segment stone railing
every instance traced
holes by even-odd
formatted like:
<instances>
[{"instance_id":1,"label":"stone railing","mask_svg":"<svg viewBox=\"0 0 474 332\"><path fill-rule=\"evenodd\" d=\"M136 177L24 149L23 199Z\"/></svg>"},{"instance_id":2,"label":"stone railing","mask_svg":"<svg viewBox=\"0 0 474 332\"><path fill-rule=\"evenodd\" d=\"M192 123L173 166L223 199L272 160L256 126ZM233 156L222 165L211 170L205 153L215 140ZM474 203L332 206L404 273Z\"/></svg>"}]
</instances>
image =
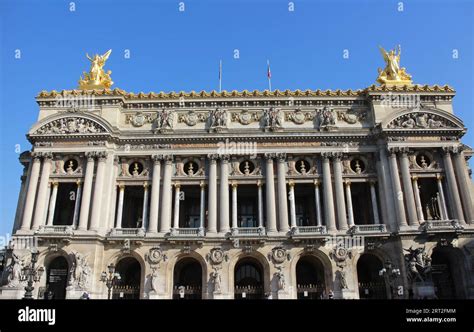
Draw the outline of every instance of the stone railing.
<instances>
[{"instance_id":1,"label":"stone railing","mask_svg":"<svg viewBox=\"0 0 474 332\"><path fill-rule=\"evenodd\" d=\"M327 234L327 231L326 226L320 225L322 226L301 226L293 227L290 232L291 236L298 235L310 235L323 234Z\"/></svg>"},{"instance_id":2,"label":"stone railing","mask_svg":"<svg viewBox=\"0 0 474 332\"><path fill-rule=\"evenodd\" d=\"M175 237L200 237L205 236L205 233L204 228L172 228L170 232L170 236Z\"/></svg>"},{"instance_id":3,"label":"stone railing","mask_svg":"<svg viewBox=\"0 0 474 332\"><path fill-rule=\"evenodd\" d=\"M387 232L386 227L384 224L371 224L367 225L355 225L350 228L349 232L353 234L358 233L383 233Z\"/></svg>"},{"instance_id":4,"label":"stone railing","mask_svg":"<svg viewBox=\"0 0 474 332\"><path fill-rule=\"evenodd\" d=\"M231 231L231 236L264 236L266 235L265 228L263 227L241 227L237 228L233 228Z\"/></svg>"},{"instance_id":5,"label":"stone railing","mask_svg":"<svg viewBox=\"0 0 474 332\"><path fill-rule=\"evenodd\" d=\"M428 220L421 224L420 228L425 231L434 230L460 230L464 229L459 223L457 220Z\"/></svg>"},{"instance_id":6,"label":"stone railing","mask_svg":"<svg viewBox=\"0 0 474 332\"><path fill-rule=\"evenodd\" d=\"M117 228L111 230L108 235L111 236L128 236L141 237L145 235L145 231L141 228L120 228L122 229Z\"/></svg>"},{"instance_id":7,"label":"stone railing","mask_svg":"<svg viewBox=\"0 0 474 332\"><path fill-rule=\"evenodd\" d=\"M40 227L36 233L43 234L53 234L72 235L73 233L73 227L70 225L42 225Z\"/></svg>"}]
</instances>

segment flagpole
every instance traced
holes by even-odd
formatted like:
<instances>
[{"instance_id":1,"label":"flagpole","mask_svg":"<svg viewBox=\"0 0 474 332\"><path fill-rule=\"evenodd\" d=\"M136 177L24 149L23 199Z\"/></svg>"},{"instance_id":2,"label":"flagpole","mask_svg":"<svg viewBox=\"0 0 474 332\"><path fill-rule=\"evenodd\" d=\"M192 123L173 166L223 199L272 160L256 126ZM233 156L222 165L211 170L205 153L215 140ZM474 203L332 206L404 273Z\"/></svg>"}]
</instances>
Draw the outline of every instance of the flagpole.
<instances>
[{"instance_id":1,"label":"flagpole","mask_svg":"<svg viewBox=\"0 0 474 332\"><path fill-rule=\"evenodd\" d=\"M269 91L272 91L271 84L271 73L269 60L267 60L267 74L269 87Z\"/></svg>"},{"instance_id":2,"label":"flagpole","mask_svg":"<svg viewBox=\"0 0 474 332\"><path fill-rule=\"evenodd\" d=\"M219 92L223 91L222 90L222 60L220 60L219 69Z\"/></svg>"}]
</instances>

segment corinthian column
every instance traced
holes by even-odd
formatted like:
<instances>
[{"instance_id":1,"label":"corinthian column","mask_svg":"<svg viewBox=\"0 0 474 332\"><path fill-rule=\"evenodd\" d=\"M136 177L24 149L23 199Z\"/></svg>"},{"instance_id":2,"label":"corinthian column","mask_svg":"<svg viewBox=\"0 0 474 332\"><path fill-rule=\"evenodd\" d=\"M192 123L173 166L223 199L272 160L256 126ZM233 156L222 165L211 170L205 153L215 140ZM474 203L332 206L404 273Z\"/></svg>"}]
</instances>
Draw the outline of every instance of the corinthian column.
<instances>
[{"instance_id":1,"label":"corinthian column","mask_svg":"<svg viewBox=\"0 0 474 332\"><path fill-rule=\"evenodd\" d=\"M238 183L236 182L232 182L232 226L232 230L236 230L238 227L238 220L237 201L237 193Z\"/></svg>"},{"instance_id":2,"label":"corinthian column","mask_svg":"<svg viewBox=\"0 0 474 332\"><path fill-rule=\"evenodd\" d=\"M449 189L449 195L454 214L454 218L458 220L461 224L465 224L465 222L461 204L461 201L457 184L452 162L451 155L451 148L443 149L443 161L446 174L447 181Z\"/></svg>"},{"instance_id":3,"label":"corinthian column","mask_svg":"<svg viewBox=\"0 0 474 332\"><path fill-rule=\"evenodd\" d=\"M423 210L421 202L419 187L418 185L417 178L416 176L412 176L412 181L414 193L415 202L418 215L418 220L421 222L425 221L424 220Z\"/></svg>"},{"instance_id":4,"label":"corinthian column","mask_svg":"<svg viewBox=\"0 0 474 332\"><path fill-rule=\"evenodd\" d=\"M279 225L279 231L284 233L288 232L289 227L288 226L288 209L287 204L288 206L287 200L288 202L286 187L286 153L278 153L277 156L278 162L277 175L278 197L278 209L279 217L278 215Z\"/></svg>"},{"instance_id":5,"label":"corinthian column","mask_svg":"<svg viewBox=\"0 0 474 332\"><path fill-rule=\"evenodd\" d=\"M181 193L180 188L180 183L178 182L173 186L175 186L175 190L174 207L174 211L173 228L175 229L179 229L179 225L180 205L180 197Z\"/></svg>"},{"instance_id":6,"label":"corinthian column","mask_svg":"<svg viewBox=\"0 0 474 332\"><path fill-rule=\"evenodd\" d=\"M319 180L314 180L315 200L316 214L317 226L322 226L322 217L321 208L320 189L320 184Z\"/></svg>"},{"instance_id":7,"label":"corinthian column","mask_svg":"<svg viewBox=\"0 0 474 332\"><path fill-rule=\"evenodd\" d=\"M400 155L400 165L402 174L404 195L408 214L409 223L411 226L415 226L419 225L416 209L411 178L410 173L408 156L406 151L402 151Z\"/></svg>"},{"instance_id":8,"label":"corinthian column","mask_svg":"<svg viewBox=\"0 0 474 332\"><path fill-rule=\"evenodd\" d=\"M160 214L160 233L168 233L171 227L172 191L172 182L171 182L173 170L173 155L164 155L164 169L162 189L161 216Z\"/></svg>"},{"instance_id":9,"label":"corinthian column","mask_svg":"<svg viewBox=\"0 0 474 332\"><path fill-rule=\"evenodd\" d=\"M269 153L265 154L266 162L266 200L267 222L267 233L273 233L277 232L276 221L276 206L275 197L274 178L273 159L276 155Z\"/></svg>"},{"instance_id":10,"label":"corinthian column","mask_svg":"<svg viewBox=\"0 0 474 332\"><path fill-rule=\"evenodd\" d=\"M78 225L78 221L80 205L82 196L82 184L81 180L77 180L76 182L77 186L75 201L74 211L73 220L73 229L76 229Z\"/></svg>"},{"instance_id":11,"label":"corinthian column","mask_svg":"<svg viewBox=\"0 0 474 332\"><path fill-rule=\"evenodd\" d=\"M46 207L48 199L47 194L48 190L49 178L51 172L52 158L52 154L48 154L44 156L40 182L39 185L36 203L36 207L34 215L32 229L35 230L40 226L45 223Z\"/></svg>"},{"instance_id":12,"label":"corinthian column","mask_svg":"<svg viewBox=\"0 0 474 332\"><path fill-rule=\"evenodd\" d=\"M375 181L371 181L369 182L370 184L371 200L373 212L374 222L374 224L380 224L378 209L377 199L375 187Z\"/></svg>"},{"instance_id":13,"label":"corinthian column","mask_svg":"<svg viewBox=\"0 0 474 332\"><path fill-rule=\"evenodd\" d=\"M229 156L225 155L221 155L220 170L220 196L219 203L220 201L219 212L219 229L220 233L225 233L229 232L229 185L228 178L229 160Z\"/></svg>"},{"instance_id":14,"label":"corinthian column","mask_svg":"<svg viewBox=\"0 0 474 332\"><path fill-rule=\"evenodd\" d=\"M295 185L294 181L290 181L289 183L290 195L289 194L290 206L291 228L294 229L297 227L296 215L295 200L295 194L294 189Z\"/></svg>"},{"instance_id":15,"label":"corinthian column","mask_svg":"<svg viewBox=\"0 0 474 332\"><path fill-rule=\"evenodd\" d=\"M95 153L93 152L86 153L87 162L85 176L83 192L83 196L82 198L80 212L79 223L78 230L86 230L88 225L90 205L91 203L91 197L92 185L94 170L94 166L95 160L94 162Z\"/></svg>"},{"instance_id":16,"label":"corinthian column","mask_svg":"<svg viewBox=\"0 0 474 332\"><path fill-rule=\"evenodd\" d=\"M263 201L263 196L262 183L259 179L257 182L258 192L258 227L262 228L264 226Z\"/></svg>"},{"instance_id":17,"label":"corinthian column","mask_svg":"<svg viewBox=\"0 0 474 332\"><path fill-rule=\"evenodd\" d=\"M205 215L205 183L206 182L202 181L200 183L200 219L199 234L202 236L204 236Z\"/></svg>"},{"instance_id":18,"label":"corinthian column","mask_svg":"<svg viewBox=\"0 0 474 332\"><path fill-rule=\"evenodd\" d=\"M148 182L146 182L143 184L144 190L143 202L142 219L142 228L145 232L146 231L148 224L148 208L149 204L148 199L149 193L148 195L149 190L149 186Z\"/></svg>"},{"instance_id":19,"label":"corinthian column","mask_svg":"<svg viewBox=\"0 0 474 332\"><path fill-rule=\"evenodd\" d=\"M158 230L158 222L159 200L160 187L161 165L161 161L163 157L160 155L152 155L153 164L152 185L151 190L150 211L150 215L148 227L148 233L156 233Z\"/></svg>"},{"instance_id":20,"label":"corinthian column","mask_svg":"<svg viewBox=\"0 0 474 332\"><path fill-rule=\"evenodd\" d=\"M440 208L441 216L442 220L448 220L449 218L446 205L446 201L444 193L442 181L443 177L439 174L438 173L436 177L438 190L440 201Z\"/></svg>"},{"instance_id":21,"label":"corinthian column","mask_svg":"<svg viewBox=\"0 0 474 332\"><path fill-rule=\"evenodd\" d=\"M324 202L326 225L328 231L337 231L335 220L335 217L333 195L330 166L329 157L328 153L322 153L322 158L323 180Z\"/></svg>"},{"instance_id":22,"label":"corinthian column","mask_svg":"<svg viewBox=\"0 0 474 332\"><path fill-rule=\"evenodd\" d=\"M397 217L399 227L407 227L406 214L404 204L404 199L400 181L397 160L396 151L392 148L389 150L390 154L389 161L390 159L390 171L392 179L393 190L394 190L393 194L395 198L395 202L396 202L395 206Z\"/></svg>"},{"instance_id":23,"label":"corinthian column","mask_svg":"<svg viewBox=\"0 0 474 332\"><path fill-rule=\"evenodd\" d=\"M53 187L50 199L48 215L47 224L48 226L52 226L53 224L55 209L57 196L58 188L58 182L56 181L55 180L52 184Z\"/></svg>"},{"instance_id":24,"label":"corinthian column","mask_svg":"<svg viewBox=\"0 0 474 332\"><path fill-rule=\"evenodd\" d=\"M209 186L208 191L209 189L208 198L208 218L207 233L212 234L217 233L217 161L218 155L209 155Z\"/></svg>"},{"instance_id":25,"label":"corinthian column","mask_svg":"<svg viewBox=\"0 0 474 332\"><path fill-rule=\"evenodd\" d=\"M345 183L346 195L346 199L348 215L348 219L349 227L351 227L355 225L354 220L353 209L351 191L351 182L348 180L346 180Z\"/></svg>"},{"instance_id":26,"label":"corinthian column","mask_svg":"<svg viewBox=\"0 0 474 332\"><path fill-rule=\"evenodd\" d=\"M390 231L394 231L398 230L398 226L395 213L396 209L394 204L397 197L395 196L393 187L390 176L391 172L389 167L386 147L380 145L379 150L379 160L377 164L377 169L379 181L379 187L378 185L382 213L384 222Z\"/></svg>"},{"instance_id":27,"label":"corinthian column","mask_svg":"<svg viewBox=\"0 0 474 332\"><path fill-rule=\"evenodd\" d=\"M117 212L116 219L115 228L117 229L121 228L122 222L123 209L124 197L124 193L125 187L123 183L119 183L121 184L118 184L119 192L117 208Z\"/></svg>"},{"instance_id":28,"label":"corinthian column","mask_svg":"<svg viewBox=\"0 0 474 332\"><path fill-rule=\"evenodd\" d=\"M460 197L463 205L467 223L474 223L474 211L469 186L472 185L467 170L465 159L462 151L454 153L454 159L455 173L458 181L460 193Z\"/></svg>"},{"instance_id":29,"label":"corinthian column","mask_svg":"<svg viewBox=\"0 0 474 332\"><path fill-rule=\"evenodd\" d=\"M341 156L340 154L334 154L333 161L334 179L337 208L338 230L348 230L345 202L344 195L344 190L342 177Z\"/></svg>"},{"instance_id":30,"label":"corinthian column","mask_svg":"<svg viewBox=\"0 0 474 332\"><path fill-rule=\"evenodd\" d=\"M105 171L107 156L107 152L98 152L98 163L96 176L94 188L94 198L93 202L91 215L90 230L96 231L99 229L100 221L100 214L101 214L104 185L105 175Z\"/></svg>"},{"instance_id":31,"label":"corinthian column","mask_svg":"<svg viewBox=\"0 0 474 332\"><path fill-rule=\"evenodd\" d=\"M34 206L38 181L41 162L40 155L37 153L32 153L33 163L28 181L28 185L26 198L24 211L21 226L21 230L29 230L30 228L31 222Z\"/></svg>"}]
</instances>

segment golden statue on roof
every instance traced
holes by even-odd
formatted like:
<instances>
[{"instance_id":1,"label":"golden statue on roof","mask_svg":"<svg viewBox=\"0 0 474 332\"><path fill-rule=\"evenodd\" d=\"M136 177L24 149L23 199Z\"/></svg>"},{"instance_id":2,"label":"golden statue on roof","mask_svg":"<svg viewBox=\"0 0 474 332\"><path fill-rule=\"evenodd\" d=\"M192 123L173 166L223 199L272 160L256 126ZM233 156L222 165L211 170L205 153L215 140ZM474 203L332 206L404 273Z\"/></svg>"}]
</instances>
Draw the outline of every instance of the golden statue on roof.
<instances>
[{"instance_id":1,"label":"golden statue on roof","mask_svg":"<svg viewBox=\"0 0 474 332\"><path fill-rule=\"evenodd\" d=\"M91 67L89 73L84 72L83 74L84 78L81 77L79 81L79 89L85 90L102 89L109 89L113 83L110 76L112 72L110 70L105 72L103 68L112 51L111 49L102 55L95 54L91 59L87 53L86 56L91 62Z\"/></svg>"},{"instance_id":2,"label":"golden statue on roof","mask_svg":"<svg viewBox=\"0 0 474 332\"><path fill-rule=\"evenodd\" d=\"M379 75L377 79L377 82L388 85L412 85L411 75L407 74L404 67L400 67L401 46L398 44L398 53L394 50L386 51L383 47L379 46L380 51L383 57L386 64L385 69L378 68Z\"/></svg>"}]
</instances>

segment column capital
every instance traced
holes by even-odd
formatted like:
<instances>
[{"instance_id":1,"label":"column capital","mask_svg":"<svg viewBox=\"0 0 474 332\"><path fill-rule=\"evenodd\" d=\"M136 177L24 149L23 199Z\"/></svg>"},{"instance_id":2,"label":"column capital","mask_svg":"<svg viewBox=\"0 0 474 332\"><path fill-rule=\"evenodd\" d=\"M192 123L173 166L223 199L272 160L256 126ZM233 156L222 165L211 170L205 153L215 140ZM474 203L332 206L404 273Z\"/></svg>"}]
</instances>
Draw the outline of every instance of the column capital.
<instances>
[{"instance_id":1,"label":"column capital","mask_svg":"<svg viewBox=\"0 0 474 332\"><path fill-rule=\"evenodd\" d=\"M322 151L321 156L324 161L330 161L328 160L332 157L331 152L323 152Z\"/></svg>"},{"instance_id":2,"label":"column capital","mask_svg":"<svg viewBox=\"0 0 474 332\"><path fill-rule=\"evenodd\" d=\"M232 181L231 185L232 187L232 189L236 189L238 186L238 185L237 181Z\"/></svg>"},{"instance_id":3,"label":"column capital","mask_svg":"<svg viewBox=\"0 0 474 332\"><path fill-rule=\"evenodd\" d=\"M295 184L296 183L292 180L290 180L289 179L288 184L290 188L294 188Z\"/></svg>"},{"instance_id":4,"label":"column capital","mask_svg":"<svg viewBox=\"0 0 474 332\"><path fill-rule=\"evenodd\" d=\"M220 159L222 163L228 163L230 160L230 155L228 154L221 154L219 155L219 159Z\"/></svg>"},{"instance_id":5,"label":"column capital","mask_svg":"<svg viewBox=\"0 0 474 332\"><path fill-rule=\"evenodd\" d=\"M313 183L315 187L319 187L321 183L320 183L319 179L315 179L313 182Z\"/></svg>"},{"instance_id":6,"label":"column capital","mask_svg":"<svg viewBox=\"0 0 474 332\"><path fill-rule=\"evenodd\" d=\"M79 187L81 187L83 183L84 182L80 179L79 179L76 181L76 185Z\"/></svg>"},{"instance_id":7,"label":"column capital","mask_svg":"<svg viewBox=\"0 0 474 332\"><path fill-rule=\"evenodd\" d=\"M43 160L47 161L51 161L53 158L54 157L52 152L41 152L33 151L31 154L32 158L35 160L43 159Z\"/></svg>"},{"instance_id":8,"label":"column capital","mask_svg":"<svg viewBox=\"0 0 474 332\"><path fill-rule=\"evenodd\" d=\"M164 160L166 164L171 165L174 159L174 158L173 154L163 154L162 157L163 155L163 160Z\"/></svg>"},{"instance_id":9,"label":"column capital","mask_svg":"<svg viewBox=\"0 0 474 332\"><path fill-rule=\"evenodd\" d=\"M155 154L151 156L151 158L154 163L155 164L160 163L164 158L163 154Z\"/></svg>"},{"instance_id":10,"label":"column capital","mask_svg":"<svg viewBox=\"0 0 474 332\"><path fill-rule=\"evenodd\" d=\"M286 162L287 158L287 154L285 153L276 153L276 157L280 163Z\"/></svg>"},{"instance_id":11,"label":"column capital","mask_svg":"<svg viewBox=\"0 0 474 332\"><path fill-rule=\"evenodd\" d=\"M273 161L273 159L277 157L277 154L275 153L265 153L264 156L264 158L268 161L266 162Z\"/></svg>"},{"instance_id":12,"label":"column capital","mask_svg":"<svg viewBox=\"0 0 474 332\"><path fill-rule=\"evenodd\" d=\"M57 188L59 184L57 180L51 180L50 182L50 186L51 184L52 186Z\"/></svg>"},{"instance_id":13,"label":"column capital","mask_svg":"<svg viewBox=\"0 0 474 332\"><path fill-rule=\"evenodd\" d=\"M344 182L344 183L346 186L350 186L351 185L351 181L349 179L345 179Z\"/></svg>"},{"instance_id":14,"label":"column capital","mask_svg":"<svg viewBox=\"0 0 474 332\"><path fill-rule=\"evenodd\" d=\"M456 154L461 152L461 148L460 150L459 146L444 146L446 147L442 147L442 150L443 154Z\"/></svg>"},{"instance_id":15,"label":"column capital","mask_svg":"<svg viewBox=\"0 0 474 332\"><path fill-rule=\"evenodd\" d=\"M120 191L123 191L125 187L125 184L122 182L118 183L117 186L118 186Z\"/></svg>"},{"instance_id":16,"label":"column capital","mask_svg":"<svg viewBox=\"0 0 474 332\"><path fill-rule=\"evenodd\" d=\"M443 175L438 173L437 175L436 173L436 178L439 182L440 181L444 179L444 176Z\"/></svg>"},{"instance_id":17,"label":"column capital","mask_svg":"<svg viewBox=\"0 0 474 332\"><path fill-rule=\"evenodd\" d=\"M412 181L417 181L418 180L418 176L414 175L411 176Z\"/></svg>"},{"instance_id":18,"label":"column capital","mask_svg":"<svg viewBox=\"0 0 474 332\"><path fill-rule=\"evenodd\" d=\"M260 180L257 181L257 186L260 187L264 186L263 185L263 182Z\"/></svg>"},{"instance_id":19,"label":"column capital","mask_svg":"<svg viewBox=\"0 0 474 332\"><path fill-rule=\"evenodd\" d=\"M331 158L332 156L333 161L340 162L341 160L344 156L345 155L341 152L330 152Z\"/></svg>"},{"instance_id":20,"label":"column capital","mask_svg":"<svg viewBox=\"0 0 474 332\"><path fill-rule=\"evenodd\" d=\"M217 154L208 154L207 156L210 162L214 164L216 163L218 158L219 158L219 155Z\"/></svg>"},{"instance_id":21,"label":"column capital","mask_svg":"<svg viewBox=\"0 0 474 332\"><path fill-rule=\"evenodd\" d=\"M181 183L180 182L176 182L172 184L174 185L174 187L178 189L181 187Z\"/></svg>"},{"instance_id":22,"label":"column capital","mask_svg":"<svg viewBox=\"0 0 474 332\"><path fill-rule=\"evenodd\" d=\"M205 181L200 181L200 188L203 189L207 186L206 185Z\"/></svg>"},{"instance_id":23,"label":"column capital","mask_svg":"<svg viewBox=\"0 0 474 332\"><path fill-rule=\"evenodd\" d=\"M144 181L143 186L145 190L147 190L149 186L149 185L148 181Z\"/></svg>"},{"instance_id":24,"label":"column capital","mask_svg":"<svg viewBox=\"0 0 474 332\"><path fill-rule=\"evenodd\" d=\"M377 182L377 180L375 179L369 179L369 181L368 181L371 186L374 186Z\"/></svg>"}]
</instances>

